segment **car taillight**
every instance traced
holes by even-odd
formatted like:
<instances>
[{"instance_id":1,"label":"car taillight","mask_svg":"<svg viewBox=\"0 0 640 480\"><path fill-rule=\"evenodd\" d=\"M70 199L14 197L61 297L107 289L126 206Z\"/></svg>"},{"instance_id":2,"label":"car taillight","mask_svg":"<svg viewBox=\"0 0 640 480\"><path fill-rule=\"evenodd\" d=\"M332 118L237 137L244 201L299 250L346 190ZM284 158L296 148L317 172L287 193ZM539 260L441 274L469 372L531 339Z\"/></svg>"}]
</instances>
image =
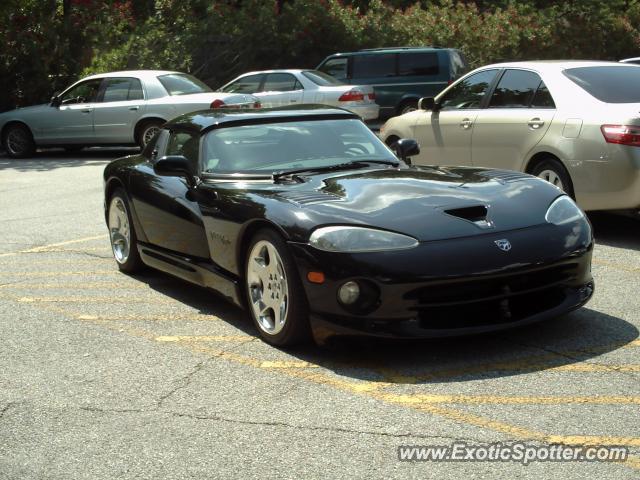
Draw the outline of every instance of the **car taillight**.
<instances>
[{"instance_id":1,"label":"car taillight","mask_svg":"<svg viewBox=\"0 0 640 480\"><path fill-rule=\"evenodd\" d=\"M360 101L364 100L364 94L360 91L356 89L349 90L351 91L346 92L340 96L338 100L346 102L347 101Z\"/></svg>"},{"instance_id":2,"label":"car taillight","mask_svg":"<svg viewBox=\"0 0 640 480\"><path fill-rule=\"evenodd\" d=\"M256 101L253 105L253 106L255 109L259 109L262 108L261 102L260 101Z\"/></svg>"},{"instance_id":3,"label":"car taillight","mask_svg":"<svg viewBox=\"0 0 640 480\"><path fill-rule=\"evenodd\" d=\"M213 109L221 108L226 106L226 105L222 100L218 99L216 99L210 104L210 108Z\"/></svg>"},{"instance_id":4,"label":"car taillight","mask_svg":"<svg viewBox=\"0 0 640 480\"><path fill-rule=\"evenodd\" d=\"M370 100L375 100L376 98L375 92L373 92L368 95L368 96Z\"/></svg>"},{"instance_id":5,"label":"car taillight","mask_svg":"<svg viewBox=\"0 0 640 480\"><path fill-rule=\"evenodd\" d=\"M640 146L640 126L626 125L602 125L601 128L602 133L607 143L619 144L633 146Z\"/></svg>"}]
</instances>

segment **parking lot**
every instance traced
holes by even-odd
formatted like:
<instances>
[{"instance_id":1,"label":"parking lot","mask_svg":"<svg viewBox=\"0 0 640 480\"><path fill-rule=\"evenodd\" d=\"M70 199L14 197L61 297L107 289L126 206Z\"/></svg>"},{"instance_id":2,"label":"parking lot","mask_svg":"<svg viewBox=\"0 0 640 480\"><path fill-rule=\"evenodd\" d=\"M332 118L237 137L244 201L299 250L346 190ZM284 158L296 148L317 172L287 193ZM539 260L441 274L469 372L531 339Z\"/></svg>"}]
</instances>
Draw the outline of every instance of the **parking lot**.
<instances>
[{"instance_id":1,"label":"parking lot","mask_svg":"<svg viewBox=\"0 0 640 480\"><path fill-rule=\"evenodd\" d=\"M138 277L120 274L112 258L103 214L102 171L107 162L129 151L92 149L73 155L49 151L29 160L0 159L0 365L0 478L283 478L490 478L640 478L640 311L640 220L612 214L592 214L596 238L593 267L597 290L591 303L566 317L511 332L472 338L404 343L349 340L325 350L311 345L283 352L258 340L247 315L212 293L150 269ZM399 462L398 446L449 445L457 440L473 444L522 441L533 444L627 446L632 456L625 462L535 462L527 466L514 462Z\"/></svg>"}]
</instances>

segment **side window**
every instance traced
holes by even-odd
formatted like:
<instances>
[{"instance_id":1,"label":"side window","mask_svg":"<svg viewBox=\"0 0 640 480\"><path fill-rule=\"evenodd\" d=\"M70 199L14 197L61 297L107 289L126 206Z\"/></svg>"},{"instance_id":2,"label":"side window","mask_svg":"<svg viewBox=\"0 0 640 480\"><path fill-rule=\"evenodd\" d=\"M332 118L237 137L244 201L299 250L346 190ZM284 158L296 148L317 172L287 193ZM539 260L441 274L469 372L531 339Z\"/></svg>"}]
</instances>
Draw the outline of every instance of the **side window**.
<instances>
[{"instance_id":1,"label":"side window","mask_svg":"<svg viewBox=\"0 0 640 480\"><path fill-rule=\"evenodd\" d=\"M467 62L466 61L461 53L453 49L450 53L451 71L452 79L456 79L460 77L465 74L468 70Z\"/></svg>"},{"instance_id":2,"label":"side window","mask_svg":"<svg viewBox=\"0 0 640 480\"><path fill-rule=\"evenodd\" d=\"M75 86L63 94L61 98L61 104L65 105L70 104L83 103L87 103L96 101L97 95L103 79L95 79L83 82Z\"/></svg>"},{"instance_id":3,"label":"side window","mask_svg":"<svg viewBox=\"0 0 640 480\"><path fill-rule=\"evenodd\" d=\"M489 104L489 108L528 108L541 81L539 75L533 72L521 70L507 70L502 77L493 93Z\"/></svg>"},{"instance_id":4,"label":"side window","mask_svg":"<svg viewBox=\"0 0 640 480\"><path fill-rule=\"evenodd\" d=\"M229 93L245 93L252 94L258 92L263 77L262 73L257 75L251 75L243 77L230 84L223 88L223 91Z\"/></svg>"},{"instance_id":5,"label":"side window","mask_svg":"<svg viewBox=\"0 0 640 480\"><path fill-rule=\"evenodd\" d=\"M398 57L398 74L402 76L437 76L440 72L438 54L434 52L412 52L410 53L401 53Z\"/></svg>"},{"instance_id":6,"label":"side window","mask_svg":"<svg viewBox=\"0 0 640 480\"><path fill-rule=\"evenodd\" d=\"M548 89L542 80L537 89L532 102L531 105L532 108L545 108L554 109L556 108L555 103Z\"/></svg>"},{"instance_id":7,"label":"side window","mask_svg":"<svg viewBox=\"0 0 640 480\"><path fill-rule=\"evenodd\" d=\"M198 162L199 146L199 136L183 132L171 132L166 150L166 155L181 155L187 158L191 162L194 167L194 171Z\"/></svg>"},{"instance_id":8,"label":"side window","mask_svg":"<svg viewBox=\"0 0 640 480\"><path fill-rule=\"evenodd\" d=\"M328 74L338 79L343 80L347 78L347 70L348 58L334 58L327 61L320 67L320 71Z\"/></svg>"},{"instance_id":9,"label":"side window","mask_svg":"<svg viewBox=\"0 0 640 480\"><path fill-rule=\"evenodd\" d=\"M136 78L130 78L130 86L128 94L128 100L132 101L137 100L144 100L144 95L142 85L140 80Z\"/></svg>"},{"instance_id":10,"label":"side window","mask_svg":"<svg viewBox=\"0 0 640 480\"><path fill-rule=\"evenodd\" d=\"M284 92L296 90L297 79L293 75L286 73L270 73L272 74L267 74L264 86L262 91L275 91Z\"/></svg>"},{"instance_id":11,"label":"side window","mask_svg":"<svg viewBox=\"0 0 640 480\"><path fill-rule=\"evenodd\" d=\"M475 109L479 109L483 98L499 70L486 70L472 75L463 80L458 83L440 100L441 110L452 110Z\"/></svg>"},{"instance_id":12,"label":"side window","mask_svg":"<svg viewBox=\"0 0 640 480\"><path fill-rule=\"evenodd\" d=\"M383 77L394 76L396 73L396 60L397 54L379 54L357 55L353 57L353 78L360 78Z\"/></svg>"}]
</instances>

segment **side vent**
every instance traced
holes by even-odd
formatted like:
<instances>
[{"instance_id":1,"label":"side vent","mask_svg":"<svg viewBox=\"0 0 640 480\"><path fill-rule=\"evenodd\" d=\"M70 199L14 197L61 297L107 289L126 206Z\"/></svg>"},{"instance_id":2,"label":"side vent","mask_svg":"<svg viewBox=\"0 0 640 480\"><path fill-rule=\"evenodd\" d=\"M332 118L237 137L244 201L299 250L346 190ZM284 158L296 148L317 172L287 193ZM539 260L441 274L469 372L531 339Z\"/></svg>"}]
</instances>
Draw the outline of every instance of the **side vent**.
<instances>
[{"instance_id":1,"label":"side vent","mask_svg":"<svg viewBox=\"0 0 640 480\"><path fill-rule=\"evenodd\" d=\"M490 169L478 173L480 176L491 179L496 180L503 183L509 182L513 182L523 180L531 177L530 175L520 172L502 170L498 170Z\"/></svg>"},{"instance_id":2,"label":"side vent","mask_svg":"<svg viewBox=\"0 0 640 480\"><path fill-rule=\"evenodd\" d=\"M493 224L487 220L488 208L482 204L477 206L472 206L445 210L446 214L474 223L478 227L483 229L492 228Z\"/></svg>"},{"instance_id":3,"label":"side vent","mask_svg":"<svg viewBox=\"0 0 640 480\"><path fill-rule=\"evenodd\" d=\"M341 201L343 197L322 191L288 191L280 194L281 197L286 199L297 205L304 205L337 201Z\"/></svg>"}]
</instances>

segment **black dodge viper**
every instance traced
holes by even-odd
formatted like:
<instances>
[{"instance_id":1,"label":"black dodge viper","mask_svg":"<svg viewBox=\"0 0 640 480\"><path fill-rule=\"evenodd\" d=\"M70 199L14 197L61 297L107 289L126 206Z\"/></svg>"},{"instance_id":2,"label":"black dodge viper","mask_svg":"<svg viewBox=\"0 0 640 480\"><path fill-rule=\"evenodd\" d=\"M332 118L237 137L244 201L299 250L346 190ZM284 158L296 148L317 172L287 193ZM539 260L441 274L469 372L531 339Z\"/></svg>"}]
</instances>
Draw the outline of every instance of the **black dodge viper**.
<instances>
[{"instance_id":1,"label":"black dodge viper","mask_svg":"<svg viewBox=\"0 0 640 480\"><path fill-rule=\"evenodd\" d=\"M339 109L311 106L257 111L202 111L182 116L168 122L140 154L114 160L104 169L105 213L115 260L122 271L132 272L146 265L214 290L248 310L262 339L274 345L289 345L313 337L320 343L335 335L365 335L399 337L442 337L504 329L556 317L584 305L595 289L591 274L592 232L590 224L573 200L553 185L532 176L516 172L466 167L412 167L410 158L420 150L414 140L400 140L391 152L356 115Z\"/></svg>"}]
</instances>

